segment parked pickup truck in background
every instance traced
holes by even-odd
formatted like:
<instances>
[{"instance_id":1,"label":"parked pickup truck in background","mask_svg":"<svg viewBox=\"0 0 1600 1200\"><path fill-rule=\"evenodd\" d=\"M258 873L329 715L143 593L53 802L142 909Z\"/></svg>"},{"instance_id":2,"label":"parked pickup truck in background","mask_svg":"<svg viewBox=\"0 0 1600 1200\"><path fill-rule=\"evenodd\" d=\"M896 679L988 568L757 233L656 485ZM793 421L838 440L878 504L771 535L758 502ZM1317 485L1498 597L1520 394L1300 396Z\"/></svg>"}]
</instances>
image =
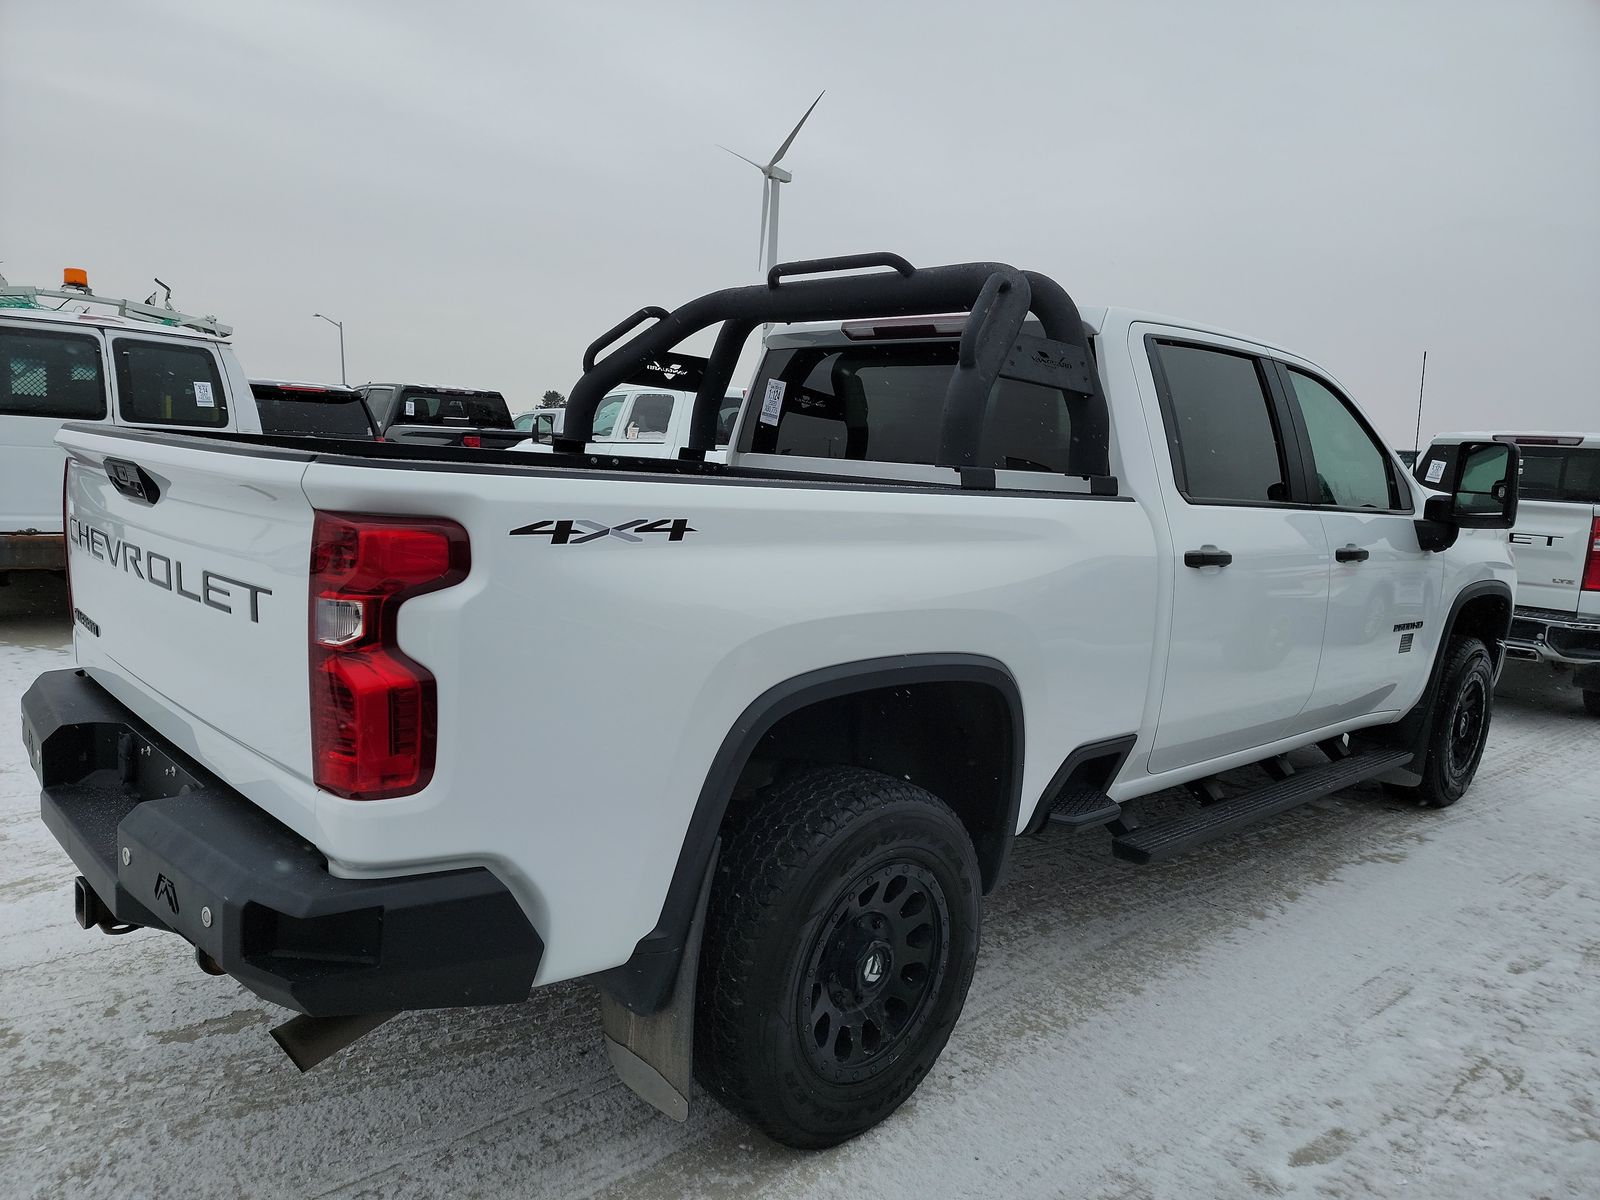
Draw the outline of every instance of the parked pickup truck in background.
<instances>
[{"instance_id":1,"label":"parked pickup truck in background","mask_svg":"<svg viewBox=\"0 0 1600 1200\"><path fill-rule=\"evenodd\" d=\"M1429 488L1438 488L1455 467L1461 443L1503 440L1519 447L1521 458L1518 518L1508 537L1518 573L1517 604L1507 644L1508 656L1545 663L1569 677L1582 691L1585 708L1591 715L1600 716L1600 434L1504 433L1456 433L1437 436L1417 467L1418 478Z\"/></svg>"},{"instance_id":2,"label":"parked pickup truck in background","mask_svg":"<svg viewBox=\"0 0 1600 1200\"><path fill-rule=\"evenodd\" d=\"M418 385L369 383L356 389L367 404L381 437L388 441L481 448L505 448L527 440L529 434L515 428L507 402L500 392Z\"/></svg>"},{"instance_id":3,"label":"parked pickup truck in background","mask_svg":"<svg viewBox=\"0 0 1600 1200\"><path fill-rule=\"evenodd\" d=\"M143 303L94 295L82 270L68 269L61 290L8 285L0 278L0 584L15 570L61 570L65 567L61 490L65 454L54 442L64 422L93 423L110 428L147 427L260 432L260 427L250 390L228 340L232 330L211 317L194 317L150 301Z\"/></svg>"},{"instance_id":4,"label":"parked pickup truck in background","mask_svg":"<svg viewBox=\"0 0 1600 1200\"><path fill-rule=\"evenodd\" d=\"M374 421L359 392L351 388L309 383L267 380L251 380L250 385L258 410L263 432L269 434L363 440L377 440L379 436Z\"/></svg>"},{"instance_id":5,"label":"parked pickup truck in background","mask_svg":"<svg viewBox=\"0 0 1600 1200\"><path fill-rule=\"evenodd\" d=\"M702 295L589 363L550 455L65 428L77 669L43 674L23 698L24 739L43 786L43 818L76 864L81 925L170 929L194 945L200 964L300 1013L274 1035L306 1067L401 1009L514 1002L539 985L583 977L598 985L607 1053L626 1083L670 1115L687 1114L691 1071L723 1102L787 1145L826 1146L860 1133L904 1102L942 1051L978 961L981 894L997 886L1018 835L1108 826L1117 856L1150 863L1359 781L1377 779L1424 806L1452 805L1471 783L1490 727L1493 679L1511 618L1514 574L1504 540L1456 536L1461 528L1507 528L1515 518L1516 446L1466 445L1432 497L1405 472L1331 374L1287 349L1190 322L1076 304L1051 278L989 262L917 269L880 253L775 267L769 283ZM679 457L622 459L586 452L606 399L639 368L718 325ZM740 348L764 324L776 322L722 464L708 461ZM1187 782L1195 810L1142 825L1138 798ZM542 636L506 640L535 605Z\"/></svg>"},{"instance_id":6,"label":"parked pickup truck in background","mask_svg":"<svg viewBox=\"0 0 1600 1200\"><path fill-rule=\"evenodd\" d=\"M592 453L619 456L676 457L687 446L695 393L644 386L618 388L604 397L595 415L588 446ZM743 402L743 389L729 390L718 409L714 447L705 455L706 461L721 461ZM548 453L562 429L561 421L552 421L549 436L532 439L515 448L522 452Z\"/></svg>"}]
</instances>

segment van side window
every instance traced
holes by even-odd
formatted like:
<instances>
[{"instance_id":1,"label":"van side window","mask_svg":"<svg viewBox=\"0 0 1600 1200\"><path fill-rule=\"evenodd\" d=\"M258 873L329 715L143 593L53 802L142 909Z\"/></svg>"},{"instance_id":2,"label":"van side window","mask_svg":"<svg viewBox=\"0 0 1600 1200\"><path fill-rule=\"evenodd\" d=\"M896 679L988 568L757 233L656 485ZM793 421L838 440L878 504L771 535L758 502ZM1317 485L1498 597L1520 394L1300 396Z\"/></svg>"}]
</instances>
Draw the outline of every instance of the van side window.
<instances>
[{"instance_id":1,"label":"van side window","mask_svg":"<svg viewBox=\"0 0 1600 1200\"><path fill-rule=\"evenodd\" d=\"M77 334L7 328L0 328L0 414L80 419L105 417L106 404L99 343L95 337Z\"/></svg>"},{"instance_id":2,"label":"van side window","mask_svg":"<svg viewBox=\"0 0 1600 1200\"><path fill-rule=\"evenodd\" d=\"M229 421L222 380L213 354L204 347L117 338L112 345L119 397L119 411L124 420L141 424L222 427Z\"/></svg>"},{"instance_id":3,"label":"van side window","mask_svg":"<svg viewBox=\"0 0 1600 1200\"><path fill-rule=\"evenodd\" d=\"M1310 443L1315 470L1314 483L1320 504L1351 509L1393 510L1402 507L1395 482L1390 472L1389 457L1344 399L1319 380L1292 367L1288 371Z\"/></svg>"},{"instance_id":4,"label":"van side window","mask_svg":"<svg viewBox=\"0 0 1600 1200\"><path fill-rule=\"evenodd\" d=\"M1175 478L1180 491L1189 501L1262 503L1288 501L1289 494L1282 446L1257 358L1217 348L1157 341L1152 355L1162 396Z\"/></svg>"}]
</instances>

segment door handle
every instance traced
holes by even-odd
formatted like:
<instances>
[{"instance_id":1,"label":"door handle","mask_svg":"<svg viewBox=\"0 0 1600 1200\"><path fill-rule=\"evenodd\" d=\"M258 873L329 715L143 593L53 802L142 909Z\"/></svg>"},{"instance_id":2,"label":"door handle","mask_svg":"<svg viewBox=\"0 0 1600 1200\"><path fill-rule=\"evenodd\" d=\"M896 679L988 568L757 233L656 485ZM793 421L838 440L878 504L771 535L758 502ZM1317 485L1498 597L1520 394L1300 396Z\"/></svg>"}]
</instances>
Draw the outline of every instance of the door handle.
<instances>
[{"instance_id":1,"label":"door handle","mask_svg":"<svg viewBox=\"0 0 1600 1200\"><path fill-rule=\"evenodd\" d=\"M1335 560L1340 563L1365 561L1370 557L1367 549L1358 547L1351 543L1339 548L1335 552Z\"/></svg>"},{"instance_id":2,"label":"door handle","mask_svg":"<svg viewBox=\"0 0 1600 1200\"><path fill-rule=\"evenodd\" d=\"M1184 552L1184 565L1193 568L1201 568L1210 566L1225 567L1234 559L1230 552L1224 551L1211 544L1205 544L1200 549Z\"/></svg>"}]
</instances>

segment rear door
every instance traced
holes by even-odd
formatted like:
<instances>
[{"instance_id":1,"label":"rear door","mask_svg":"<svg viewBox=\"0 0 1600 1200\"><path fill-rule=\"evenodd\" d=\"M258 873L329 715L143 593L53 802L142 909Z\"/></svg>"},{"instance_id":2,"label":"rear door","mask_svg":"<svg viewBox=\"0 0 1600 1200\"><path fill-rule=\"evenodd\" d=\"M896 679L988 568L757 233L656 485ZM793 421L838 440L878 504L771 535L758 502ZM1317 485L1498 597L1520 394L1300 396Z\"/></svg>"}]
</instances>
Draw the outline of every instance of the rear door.
<instances>
[{"instance_id":1,"label":"rear door","mask_svg":"<svg viewBox=\"0 0 1600 1200\"><path fill-rule=\"evenodd\" d=\"M24 531L57 532L61 530L61 481L65 454L54 443L55 434L66 420L104 420L107 414L104 349L99 333L88 328L66 331L21 321L0 324L0 533Z\"/></svg>"},{"instance_id":2,"label":"rear door","mask_svg":"<svg viewBox=\"0 0 1600 1200\"><path fill-rule=\"evenodd\" d=\"M1277 362L1278 382L1294 419L1305 459L1305 474L1331 550L1330 590L1324 652L1307 714L1313 724L1321 726L1409 704L1424 684L1441 631L1438 625L1443 563L1418 545L1411 492L1390 455L1361 414L1332 382L1301 365Z\"/></svg>"},{"instance_id":3,"label":"rear door","mask_svg":"<svg viewBox=\"0 0 1600 1200\"><path fill-rule=\"evenodd\" d=\"M1152 427L1165 428L1170 468L1161 478L1175 558L1169 658L1149 770L1158 773L1248 750L1305 730L1304 710L1313 690L1321 655L1329 585L1329 550L1320 515L1293 502L1299 460L1291 423L1267 377L1270 365L1245 344L1198 338L1186 332L1136 323L1131 334L1136 365L1148 362Z\"/></svg>"}]
</instances>

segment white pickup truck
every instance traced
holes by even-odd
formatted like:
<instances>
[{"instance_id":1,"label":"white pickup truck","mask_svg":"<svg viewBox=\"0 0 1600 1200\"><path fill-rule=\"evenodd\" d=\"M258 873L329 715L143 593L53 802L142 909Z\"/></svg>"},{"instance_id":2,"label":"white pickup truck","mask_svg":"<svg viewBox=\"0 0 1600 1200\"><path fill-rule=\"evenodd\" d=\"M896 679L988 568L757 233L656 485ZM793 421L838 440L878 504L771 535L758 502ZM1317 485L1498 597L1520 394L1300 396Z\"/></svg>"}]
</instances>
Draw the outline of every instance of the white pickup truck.
<instances>
[{"instance_id":1,"label":"white pickup truck","mask_svg":"<svg viewBox=\"0 0 1600 1200\"><path fill-rule=\"evenodd\" d=\"M983 262L916 270L895 255L863 255L776 267L769 283L700 296L595 360L574 389L554 456L358 442L323 446L78 427L64 430L77 668L42 675L23 698L24 737L43 788L43 817L78 868L77 917L84 927L170 929L194 945L200 964L302 1014L273 1032L304 1068L399 1010L518 1001L539 985L586 976L599 987L608 1054L629 1086L673 1116L686 1115L692 1071L723 1102L786 1144L823 1147L855 1135L895 1110L932 1066L958 1017L977 960L980 896L1000 882L1014 838L1051 829L1108 826L1116 855L1149 863L1361 780L1381 779L1425 805L1450 805L1470 784L1489 729L1493 682L1512 612L1514 572L1503 539L1456 535L1514 520L1516 447L1492 442L1462 454L1480 488L1428 498L1329 374L1288 350L1187 322L1075 304L1049 277ZM719 325L680 458L623 460L583 453L599 403L640 365ZM740 348L765 323L775 323L724 464L705 461ZM1138 797L1192 783L1195 811L1141 826ZM544 632L536 642L504 638L536 606Z\"/></svg>"},{"instance_id":2,"label":"white pickup truck","mask_svg":"<svg viewBox=\"0 0 1600 1200\"><path fill-rule=\"evenodd\" d=\"M1501 440L1519 446L1521 458L1517 523L1507 536L1518 571L1517 604L1507 642L1507 657L1543 663L1569 678L1582 692L1584 705L1590 715L1600 716L1600 434L1524 433L1445 433L1435 438L1417 467L1418 478L1428 487L1437 487L1455 466L1460 444Z\"/></svg>"},{"instance_id":3,"label":"white pickup truck","mask_svg":"<svg viewBox=\"0 0 1600 1200\"><path fill-rule=\"evenodd\" d=\"M231 329L212 318L184 314L150 299L143 304L94 294L82 269L68 268L60 290L11 285L0 277L0 585L13 570L62 570L65 565L61 487L65 454L54 442L64 422L95 422L108 427L184 428L259 433L261 428L251 389L228 341Z\"/></svg>"}]
</instances>

